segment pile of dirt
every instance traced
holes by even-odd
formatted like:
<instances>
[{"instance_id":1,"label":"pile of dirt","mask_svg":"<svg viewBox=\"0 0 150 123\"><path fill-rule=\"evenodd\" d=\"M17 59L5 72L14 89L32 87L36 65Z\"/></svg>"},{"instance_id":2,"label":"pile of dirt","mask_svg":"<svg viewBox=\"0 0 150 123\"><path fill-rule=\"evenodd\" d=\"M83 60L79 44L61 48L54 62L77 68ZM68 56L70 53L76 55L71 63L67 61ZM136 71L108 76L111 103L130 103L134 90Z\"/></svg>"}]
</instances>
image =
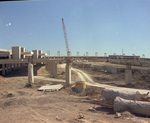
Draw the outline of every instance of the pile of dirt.
<instances>
[{"instance_id":1,"label":"pile of dirt","mask_svg":"<svg viewBox=\"0 0 150 123\"><path fill-rule=\"evenodd\" d=\"M97 96L97 97L101 95L101 90L104 88L96 87L87 86L84 92L79 93L75 92L72 91L72 87L74 86L68 86L70 87L65 87L60 91L65 91L66 92L70 95L80 96L84 96L93 97L93 98Z\"/></svg>"},{"instance_id":2,"label":"pile of dirt","mask_svg":"<svg viewBox=\"0 0 150 123\"><path fill-rule=\"evenodd\" d=\"M49 76L50 74L45 68L45 66L42 66L42 67L36 70L37 71L37 75L40 76Z\"/></svg>"},{"instance_id":3,"label":"pile of dirt","mask_svg":"<svg viewBox=\"0 0 150 123\"><path fill-rule=\"evenodd\" d=\"M2 76L0 76L0 82L7 82L7 80Z\"/></svg>"}]
</instances>

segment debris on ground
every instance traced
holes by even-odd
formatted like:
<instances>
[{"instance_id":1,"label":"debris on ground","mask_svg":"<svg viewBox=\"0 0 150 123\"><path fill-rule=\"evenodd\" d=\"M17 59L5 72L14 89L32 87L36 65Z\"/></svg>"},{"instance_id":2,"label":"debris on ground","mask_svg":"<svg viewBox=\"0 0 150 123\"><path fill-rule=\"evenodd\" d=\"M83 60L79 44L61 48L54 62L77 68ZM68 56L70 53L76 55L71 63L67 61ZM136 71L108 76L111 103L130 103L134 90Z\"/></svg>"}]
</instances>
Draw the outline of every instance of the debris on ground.
<instances>
[{"instance_id":1,"label":"debris on ground","mask_svg":"<svg viewBox=\"0 0 150 123\"><path fill-rule=\"evenodd\" d=\"M6 97L8 98L13 97L15 96L12 94L12 93L8 93Z\"/></svg>"},{"instance_id":2,"label":"debris on ground","mask_svg":"<svg viewBox=\"0 0 150 123\"><path fill-rule=\"evenodd\" d=\"M59 84L55 85L46 85L39 88L38 91L56 91L60 90L63 86L62 84Z\"/></svg>"},{"instance_id":3,"label":"debris on ground","mask_svg":"<svg viewBox=\"0 0 150 123\"><path fill-rule=\"evenodd\" d=\"M74 118L76 121L83 122L84 117L85 118L83 113L79 112L81 113L77 114L79 115Z\"/></svg>"},{"instance_id":4,"label":"debris on ground","mask_svg":"<svg viewBox=\"0 0 150 123\"><path fill-rule=\"evenodd\" d=\"M62 121L62 119L60 117L56 116L56 120L58 121Z\"/></svg>"},{"instance_id":5,"label":"debris on ground","mask_svg":"<svg viewBox=\"0 0 150 123\"><path fill-rule=\"evenodd\" d=\"M92 108L88 109L89 111L96 112L96 111L95 107L90 107Z\"/></svg>"},{"instance_id":6,"label":"debris on ground","mask_svg":"<svg viewBox=\"0 0 150 123\"><path fill-rule=\"evenodd\" d=\"M27 83L25 86L25 88L31 88L33 86L31 84Z\"/></svg>"},{"instance_id":7,"label":"debris on ground","mask_svg":"<svg viewBox=\"0 0 150 123\"><path fill-rule=\"evenodd\" d=\"M108 108L112 109L113 107L113 101L111 100L102 99L98 100L97 99L93 99L92 101L91 99L91 103L100 105L106 108Z\"/></svg>"},{"instance_id":8,"label":"debris on ground","mask_svg":"<svg viewBox=\"0 0 150 123\"><path fill-rule=\"evenodd\" d=\"M122 116L123 115L119 112L116 112L115 116L113 117L118 118Z\"/></svg>"}]
</instances>

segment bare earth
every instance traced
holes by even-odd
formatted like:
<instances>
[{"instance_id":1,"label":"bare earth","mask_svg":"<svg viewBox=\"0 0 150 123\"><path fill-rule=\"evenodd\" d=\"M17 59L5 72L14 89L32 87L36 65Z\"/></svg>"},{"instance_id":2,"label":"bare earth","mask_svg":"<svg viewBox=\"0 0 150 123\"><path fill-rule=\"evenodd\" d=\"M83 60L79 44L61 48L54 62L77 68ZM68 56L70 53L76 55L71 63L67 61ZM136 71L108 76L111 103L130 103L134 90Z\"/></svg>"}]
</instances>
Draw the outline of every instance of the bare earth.
<instances>
[{"instance_id":1,"label":"bare earth","mask_svg":"<svg viewBox=\"0 0 150 123\"><path fill-rule=\"evenodd\" d=\"M123 113L122 117L118 118L114 118L115 114L112 109L103 108L99 105L92 103L91 99L92 100L95 98L99 99L101 98L100 94L101 88L91 87L87 87L86 91L81 94L77 94L71 91L71 87L65 87L59 91L47 92L37 91L37 89L43 85L47 84L51 84L64 83L62 82L56 82L47 80L35 79L35 83L33 84L32 88L26 88L25 86L28 80L26 75L24 75L27 71L25 68L24 70L17 72L17 77L15 73L6 77L0 77L0 123L61 123L76 123L80 122L85 123L127 123L125 122L132 123L150 123L150 118L146 117L137 116L128 112ZM37 73L41 74L40 71L41 70L43 75L49 76L42 66L42 70L38 68ZM59 74L58 78L63 78L64 74L62 70L58 69L58 74ZM73 73L73 79L75 80L77 74Z\"/></svg>"}]
</instances>

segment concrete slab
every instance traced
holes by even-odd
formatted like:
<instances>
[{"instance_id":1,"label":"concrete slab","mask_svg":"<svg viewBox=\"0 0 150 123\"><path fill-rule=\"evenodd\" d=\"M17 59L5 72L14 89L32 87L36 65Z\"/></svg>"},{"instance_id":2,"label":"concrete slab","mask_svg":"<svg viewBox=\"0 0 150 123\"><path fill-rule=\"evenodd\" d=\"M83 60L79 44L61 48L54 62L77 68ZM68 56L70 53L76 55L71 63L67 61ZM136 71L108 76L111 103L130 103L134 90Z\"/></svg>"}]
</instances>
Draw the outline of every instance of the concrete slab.
<instances>
[{"instance_id":1,"label":"concrete slab","mask_svg":"<svg viewBox=\"0 0 150 123\"><path fill-rule=\"evenodd\" d=\"M38 91L55 91L56 89L56 91L60 90L63 86L62 84L59 84L55 85L46 85L39 88Z\"/></svg>"}]
</instances>

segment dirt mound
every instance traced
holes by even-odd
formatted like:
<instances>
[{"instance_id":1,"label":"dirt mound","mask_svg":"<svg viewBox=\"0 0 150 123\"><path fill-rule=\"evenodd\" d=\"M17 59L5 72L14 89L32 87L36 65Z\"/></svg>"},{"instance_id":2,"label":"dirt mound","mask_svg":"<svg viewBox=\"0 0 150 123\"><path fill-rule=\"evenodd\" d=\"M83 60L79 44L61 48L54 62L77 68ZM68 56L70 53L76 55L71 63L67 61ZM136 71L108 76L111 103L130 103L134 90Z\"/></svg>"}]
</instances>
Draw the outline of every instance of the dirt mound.
<instances>
[{"instance_id":1,"label":"dirt mound","mask_svg":"<svg viewBox=\"0 0 150 123\"><path fill-rule=\"evenodd\" d=\"M0 76L0 82L7 82L7 80L2 76Z\"/></svg>"},{"instance_id":2,"label":"dirt mound","mask_svg":"<svg viewBox=\"0 0 150 123\"><path fill-rule=\"evenodd\" d=\"M37 75L40 76L45 76L46 74L46 76L51 74L45 69L45 66L43 66L37 70Z\"/></svg>"},{"instance_id":3,"label":"dirt mound","mask_svg":"<svg viewBox=\"0 0 150 123\"><path fill-rule=\"evenodd\" d=\"M65 87L60 91L64 91L71 95L82 96L87 96L94 97L98 95L100 95L102 88L95 87L87 86L84 92L78 93L72 91L72 86L68 86L70 87Z\"/></svg>"}]
</instances>

